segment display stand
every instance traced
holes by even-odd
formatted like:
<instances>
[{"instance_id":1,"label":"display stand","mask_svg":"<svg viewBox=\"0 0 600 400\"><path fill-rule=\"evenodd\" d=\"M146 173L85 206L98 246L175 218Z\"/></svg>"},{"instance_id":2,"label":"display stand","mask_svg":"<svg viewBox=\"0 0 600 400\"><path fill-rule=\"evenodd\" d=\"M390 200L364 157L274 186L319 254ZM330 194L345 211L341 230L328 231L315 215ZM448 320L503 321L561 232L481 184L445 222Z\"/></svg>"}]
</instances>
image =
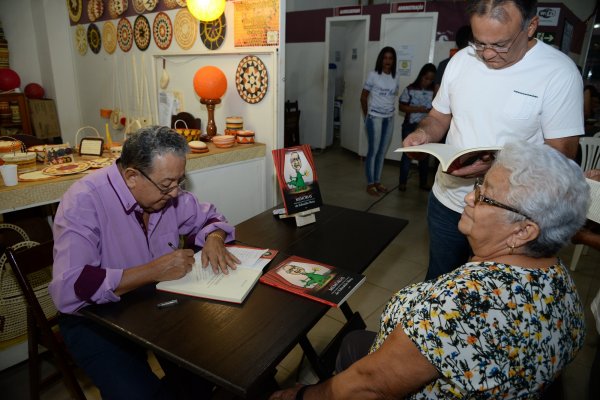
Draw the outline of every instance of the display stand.
<instances>
[{"instance_id":1,"label":"display stand","mask_svg":"<svg viewBox=\"0 0 600 400\"><path fill-rule=\"evenodd\" d=\"M316 212L320 211L320 208L316 208L307 210L297 213L293 214L285 214L285 209L274 210L274 213L278 214L280 219L291 218L291 217L295 218L296 223L298 228L315 222L316 222Z\"/></svg>"}]
</instances>

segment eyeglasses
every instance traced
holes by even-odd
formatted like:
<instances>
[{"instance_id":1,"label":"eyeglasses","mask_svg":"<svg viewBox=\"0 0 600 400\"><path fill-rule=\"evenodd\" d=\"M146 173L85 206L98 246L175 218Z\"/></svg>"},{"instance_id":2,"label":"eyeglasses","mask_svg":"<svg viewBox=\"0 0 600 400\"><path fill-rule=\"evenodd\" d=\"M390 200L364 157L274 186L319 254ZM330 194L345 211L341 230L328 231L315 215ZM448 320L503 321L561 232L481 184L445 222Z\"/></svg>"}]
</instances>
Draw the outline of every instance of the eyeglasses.
<instances>
[{"instance_id":1,"label":"eyeglasses","mask_svg":"<svg viewBox=\"0 0 600 400\"><path fill-rule=\"evenodd\" d=\"M517 209L494 200L487 197L481 194L480 188L483 183L480 179L477 179L474 185L474 202L475 206L482 202L488 205L504 209L513 212L522 216L529 220L533 221L533 219L528 216Z\"/></svg>"},{"instance_id":2,"label":"eyeglasses","mask_svg":"<svg viewBox=\"0 0 600 400\"><path fill-rule=\"evenodd\" d=\"M170 187L166 188L162 187L152 180L143 170L139 169L137 169L141 174L157 188L162 195L166 195L170 193L177 188L180 190L184 190L185 188L185 178L183 178L177 182L175 186Z\"/></svg>"},{"instance_id":3,"label":"eyeglasses","mask_svg":"<svg viewBox=\"0 0 600 400\"><path fill-rule=\"evenodd\" d=\"M521 33L525 31L524 28L518 32L516 36L511 40L510 45L506 46L498 46L494 44L484 44L477 42L469 42L469 44L475 51L482 52L486 49L489 49L497 53L508 53L516 41L516 40Z\"/></svg>"}]
</instances>

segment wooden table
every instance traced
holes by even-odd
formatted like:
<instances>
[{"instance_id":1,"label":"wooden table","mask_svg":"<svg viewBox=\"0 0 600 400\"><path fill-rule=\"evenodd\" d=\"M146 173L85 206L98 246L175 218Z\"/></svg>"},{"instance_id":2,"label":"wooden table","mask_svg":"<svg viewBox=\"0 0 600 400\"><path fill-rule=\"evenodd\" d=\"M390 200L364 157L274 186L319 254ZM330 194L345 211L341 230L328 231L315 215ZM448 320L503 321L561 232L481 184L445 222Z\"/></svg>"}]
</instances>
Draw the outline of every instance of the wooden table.
<instances>
[{"instance_id":1,"label":"wooden table","mask_svg":"<svg viewBox=\"0 0 600 400\"><path fill-rule=\"evenodd\" d=\"M82 312L86 316L211 381L217 385L241 397L252 398L261 392L261 386L272 378L275 368L296 344L300 343L305 351L312 349L306 338L307 333L330 308L320 303L259 283L255 287L243 304L237 305L158 292L153 285L144 287L123 296L120 302L86 307ZM293 219L279 220L268 210L238 225L236 235L239 243L281 250L279 254L268 266L272 268L289 255L297 255L361 273L408 223L404 220L332 206L323 206L317 216L317 222L298 229ZM155 304L175 297L180 301L177 306L164 309L157 308ZM314 363L321 363L320 356L308 354Z\"/></svg>"}]
</instances>

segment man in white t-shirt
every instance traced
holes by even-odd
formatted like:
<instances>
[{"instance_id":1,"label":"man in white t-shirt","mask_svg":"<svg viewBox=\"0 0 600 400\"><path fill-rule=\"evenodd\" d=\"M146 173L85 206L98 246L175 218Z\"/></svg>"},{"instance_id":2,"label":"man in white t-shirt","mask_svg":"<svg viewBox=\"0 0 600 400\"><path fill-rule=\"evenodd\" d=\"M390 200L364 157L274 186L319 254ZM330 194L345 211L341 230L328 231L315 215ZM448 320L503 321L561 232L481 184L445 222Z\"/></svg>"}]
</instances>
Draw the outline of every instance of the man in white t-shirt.
<instances>
[{"instance_id":1,"label":"man in white t-shirt","mask_svg":"<svg viewBox=\"0 0 600 400\"><path fill-rule=\"evenodd\" d=\"M539 19L536 14L537 4L535 0L507 0L495 6L488 0L471 0L467 7L474 40L470 46L460 51L450 60L430 113L402 143L407 146L440 141L449 128L446 142L462 148L499 145L518 139L539 143L545 142L571 158L575 157L578 145L578 135L584 134L582 80L575 64L563 53L534 38ZM472 190L475 178L485 175L493 160L488 158L477 160L472 164L449 174L438 171L428 206L428 223L430 238L430 261L426 279L432 279L463 264L471 254L465 237L458 232L457 224L464 207L464 196ZM511 199L493 199L508 204Z\"/></svg>"}]
</instances>

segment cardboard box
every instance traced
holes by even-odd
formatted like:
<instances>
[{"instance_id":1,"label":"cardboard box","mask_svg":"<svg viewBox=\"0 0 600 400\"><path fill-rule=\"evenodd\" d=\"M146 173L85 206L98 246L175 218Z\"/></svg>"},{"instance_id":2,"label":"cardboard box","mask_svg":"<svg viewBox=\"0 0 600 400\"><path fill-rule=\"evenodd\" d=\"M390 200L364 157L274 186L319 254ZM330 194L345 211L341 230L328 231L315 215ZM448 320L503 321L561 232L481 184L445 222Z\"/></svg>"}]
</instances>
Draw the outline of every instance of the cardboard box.
<instances>
[{"instance_id":1,"label":"cardboard box","mask_svg":"<svg viewBox=\"0 0 600 400\"><path fill-rule=\"evenodd\" d=\"M56 137L60 137L61 135L57 112L54 100L50 99L30 99L28 100L31 119L31 123L34 134L39 138L46 139Z\"/></svg>"}]
</instances>

